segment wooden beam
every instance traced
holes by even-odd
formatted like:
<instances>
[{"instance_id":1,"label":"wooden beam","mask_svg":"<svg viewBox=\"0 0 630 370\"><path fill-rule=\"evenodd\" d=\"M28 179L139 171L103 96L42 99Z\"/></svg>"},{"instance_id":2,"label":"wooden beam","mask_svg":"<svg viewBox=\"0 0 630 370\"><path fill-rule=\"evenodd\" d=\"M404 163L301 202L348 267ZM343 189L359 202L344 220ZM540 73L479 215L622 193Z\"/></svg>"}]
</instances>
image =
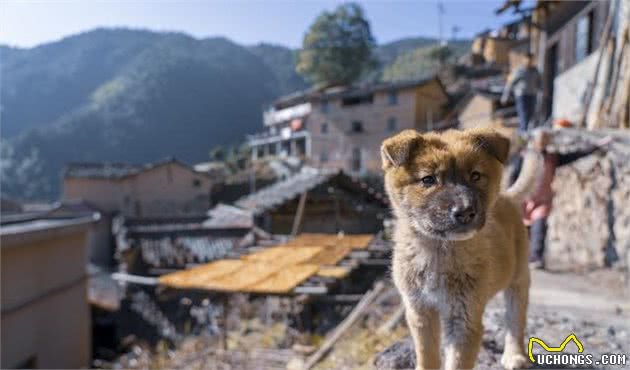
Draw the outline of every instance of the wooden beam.
<instances>
[{"instance_id":1,"label":"wooden beam","mask_svg":"<svg viewBox=\"0 0 630 370\"><path fill-rule=\"evenodd\" d=\"M581 122L581 127L586 127L588 122L588 115L595 91L604 54L607 48L608 41L610 38L613 24L612 21L614 16L609 10L604 27L604 31L600 38L598 45L599 53L594 73L587 85L585 93ZM597 128L597 119L587 128Z\"/></svg>"},{"instance_id":2,"label":"wooden beam","mask_svg":"<svg viewBox=\"0 0 630 370\"><path fill-rule=\"evenodd\" d=\"M405 308L402 302L397 309L389 319L382 325L377 329L377 333L382 334L386 334L391 332L398 324L404 317L405 312Z\"/></svg>"},{"instance_id":3,"label":"wooden beam","mask_svg":"<svg viewBox=\"0 0 630 370\"><path fill-rule=\"evenodd\" d=\"M303 368L305 370L309 370L317 364L328 353L335 343L353 324L363 313L377 296L382 292L385 287L384 283L379 281L375 284L373 289L367 292L347 317L337 326L319 349L311 356L307 359Z\"/></svg>"},{"instance_id":4,"label":"wooden beam","mask_svg":"<svg viewBox=\"0 0 630 370\"><path fill-rule=\"evenodd\" d=\"M302 221L305 205L308 192L306 190L305 192L301 194L298 205L293 224L291 236L295 236L298 234Z\"/></svg>"},{"instance_id":5,"label":"wooden beam","mask_svg":"<svg viewBox=\"0 0 630 370\"><path fill-rule=\"evenodd\" d=\"M357 250L350 252L350 257L354 259L366 259L370 257L370 255L369 251Z\"/></svg>"},{"instance_id":6,"label":"wooden beam","mask_svg":"<svg viewBox=\"0 0 630 370\"><path fill-rule=\"evenodd\" d=\"M223 294L222 305L222 324L223 328L222 343L222 349L227 351L228 347L228 327L227 323L228 315L227 310L229 305L228 304L228 298L227 294Z\"/></svg>"},{"instance_id":7,"label":"wooden beam","mask_svg":"<svg viewBox=\"0 0 630 370\"><path fill-rule=\"evenodd\" d=\"M118 272L111 275L112 279L119 281L136 284L154 286L158 284L158 278L152 277L147 277L138 275L134 275L123 273Z\"/></svg>"},{"instance_id":8,"label":"wooden beam","mask_svg":"<svg viewBox=\"0 0 630 370\"><path fill-rule=\"evenodd\" d=\"M334 295L327 295L320 297L318 297L318 300L327 302L340 303L355 303L359 301L360 301L363 296L362 294L338 294Z\"/></svg>"},{"instance_id":9,"label":"wooden beam","mask_svg":"<svg viewBox=\"0 0 630 370\"><path fill-rule=\"evenodd\" d=\"M296 294L317 295L323 295L328 293L328 289L327 287L322 285L323 286L299 286L294 289L294 293Z\"/></svg>"},{"instance_id":10,"label":"wooden beam","mask_svg":"<svg viewBox=\"0 0 630 370\"><path fill-rule=\"evenodd\" d=\"M367 260L360 261L362 265L371 266L387 266L391 265L391 259L367 259Z\"/></svg>"}]
</instances>

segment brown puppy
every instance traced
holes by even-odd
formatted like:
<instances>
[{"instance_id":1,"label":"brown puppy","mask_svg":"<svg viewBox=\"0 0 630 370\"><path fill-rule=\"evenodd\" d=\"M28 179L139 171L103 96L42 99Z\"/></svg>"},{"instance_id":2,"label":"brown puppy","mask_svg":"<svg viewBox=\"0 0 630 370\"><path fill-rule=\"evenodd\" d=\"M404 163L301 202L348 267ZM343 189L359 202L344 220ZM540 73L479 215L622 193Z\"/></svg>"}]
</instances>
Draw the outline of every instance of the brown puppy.
<instances>
[{"instance_id":1,"label":"brown puppy","mask_svg":"<svg viewBox=\"0 0 630 370\"><path fill-rule=\"evenodd\" d=\"M523 341L530 280L528 266L528 249L527 234L517 202L500 192L503 165L508 158L509 140L490 129L474 129L465 131L452 130L441 133L420 134L412 130L407 130L384 141L381 150L386 187L396 219L394 238L393 277L405 305L407 322L414 342L418 369L439 369L441 365L440 336L445 344L445 369L468 369L474 367L482 337L482 315L486 304L498 291L505 290L507 332L502 362L506 369L522 368L530 364L525 354ZM519 178L520 188L525 187Z\"/></svg>"}]
</instances>

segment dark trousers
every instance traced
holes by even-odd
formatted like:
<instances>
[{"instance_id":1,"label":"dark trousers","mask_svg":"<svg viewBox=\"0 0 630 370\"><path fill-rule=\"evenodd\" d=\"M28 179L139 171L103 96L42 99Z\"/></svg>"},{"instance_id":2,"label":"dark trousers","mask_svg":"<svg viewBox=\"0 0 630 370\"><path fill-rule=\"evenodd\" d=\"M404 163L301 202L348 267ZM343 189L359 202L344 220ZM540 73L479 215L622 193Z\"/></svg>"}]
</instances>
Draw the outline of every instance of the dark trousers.
<instances>
[{"instance_id":1,"label":"dark trousers","mask_svg":"<svg viewBox=\"0 0 630 370\"><path fill-rule=\"evenodd\" d=\"M519 153L515 153L510 160L509 175L509 182L508 186L511 186L517 179L520 173L522 166L523 162L523 158L521 154Z\"/></svg>"},{"instance_id":2,"label":"dark trousers","mask_svg":"<svg viewBox=\"0 0 630 370\"><path fill-rule=\"evenodd\" d=\"M545 248L545 243L547 231L547 217L535 220L530 227L530 260L543 260Z\"/></svg>"},{"instance_id":3,"label":"dark trousers","mask_svg":"<svg viewBox=\"0 0 630 370\"><path fill-rule=\"evenodd\" d=\"M529 228L530 250L530 260L540 260L544 261L545 244L547 231L547 217L536 220ZM516 154L511 160L511 166L509 176L509 184L512 185L518 177L523 163L523 158L520 154Z\"/></svg>"},{"instance_id":4,"label":"dark trousers","mask_svg":"<svg viewBox=\"0 0 630 370\"><path fill-rule=\"evenodd\" d=\"M522 95L515 97L516 108L519 121L519 131L524 132L533 127L530 122L533 118L535 112L536 104L536 95Z\"/></svg>"}]
</instances>

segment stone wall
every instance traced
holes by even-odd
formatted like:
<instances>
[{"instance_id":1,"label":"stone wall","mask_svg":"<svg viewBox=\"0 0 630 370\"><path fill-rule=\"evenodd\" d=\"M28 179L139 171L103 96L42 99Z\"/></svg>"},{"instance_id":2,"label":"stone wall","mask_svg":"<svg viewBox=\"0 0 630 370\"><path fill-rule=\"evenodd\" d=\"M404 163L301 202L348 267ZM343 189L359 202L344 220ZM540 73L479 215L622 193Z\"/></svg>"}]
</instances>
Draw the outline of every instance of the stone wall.
<instances>
[{"instance_id":1,"label":"stone wall","mask_svg":"<svg viewBox=\"0 0 630 370\"><path fill-rule=\"evenodd\" d=\"M563 270L572 269L589 269L626 264L628 253L630 253L630 134L622 131L597 132L576 130L564 130L555 134L556 138L552 147L559 152L568 152L585 147L607 135L613 136L615 140L608 148L583 158L571 164L558 168L553 185L555 194L552 213L549 218L546 258L547 266L551 269Z\"/></svg>"}]
</instances>

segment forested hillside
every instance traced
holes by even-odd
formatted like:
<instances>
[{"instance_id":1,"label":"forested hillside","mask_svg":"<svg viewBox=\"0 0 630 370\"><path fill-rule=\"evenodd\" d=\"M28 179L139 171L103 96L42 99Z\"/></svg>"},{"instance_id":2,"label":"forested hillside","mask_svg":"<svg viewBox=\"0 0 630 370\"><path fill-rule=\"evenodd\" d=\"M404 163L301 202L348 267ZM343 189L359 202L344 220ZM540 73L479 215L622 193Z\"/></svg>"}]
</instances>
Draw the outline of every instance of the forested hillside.
<instances>
[{"instance_id":1,"label":"forested hillside","mask_svg":"<svg viewBox=\"0 0 630 370\"><path fill-rule=\"evenodd\" d=\"M206 160L210 149L219 144L239 143L246 134L261 130L261 109L280 95L308 87L308 82L295 72L295 50L275 45L242 46L223 38L196 39L184 34L117 29L98 29L29 49L18 49L0 46L1 100L1 120L2 192L14 197L28 199L54 199L59 196L60 175L64 164L70 161L104 161L149 162L171 155L190 163ZM381 79L384 71L402 55L432 44L432 39L414 38L380 46L374 52L382 64L372 73L371 79ZM418 72L413 66L403 68L396 78L404 78L405 70L411 70L410 77Z\"/></svg>"}]
</instances>

